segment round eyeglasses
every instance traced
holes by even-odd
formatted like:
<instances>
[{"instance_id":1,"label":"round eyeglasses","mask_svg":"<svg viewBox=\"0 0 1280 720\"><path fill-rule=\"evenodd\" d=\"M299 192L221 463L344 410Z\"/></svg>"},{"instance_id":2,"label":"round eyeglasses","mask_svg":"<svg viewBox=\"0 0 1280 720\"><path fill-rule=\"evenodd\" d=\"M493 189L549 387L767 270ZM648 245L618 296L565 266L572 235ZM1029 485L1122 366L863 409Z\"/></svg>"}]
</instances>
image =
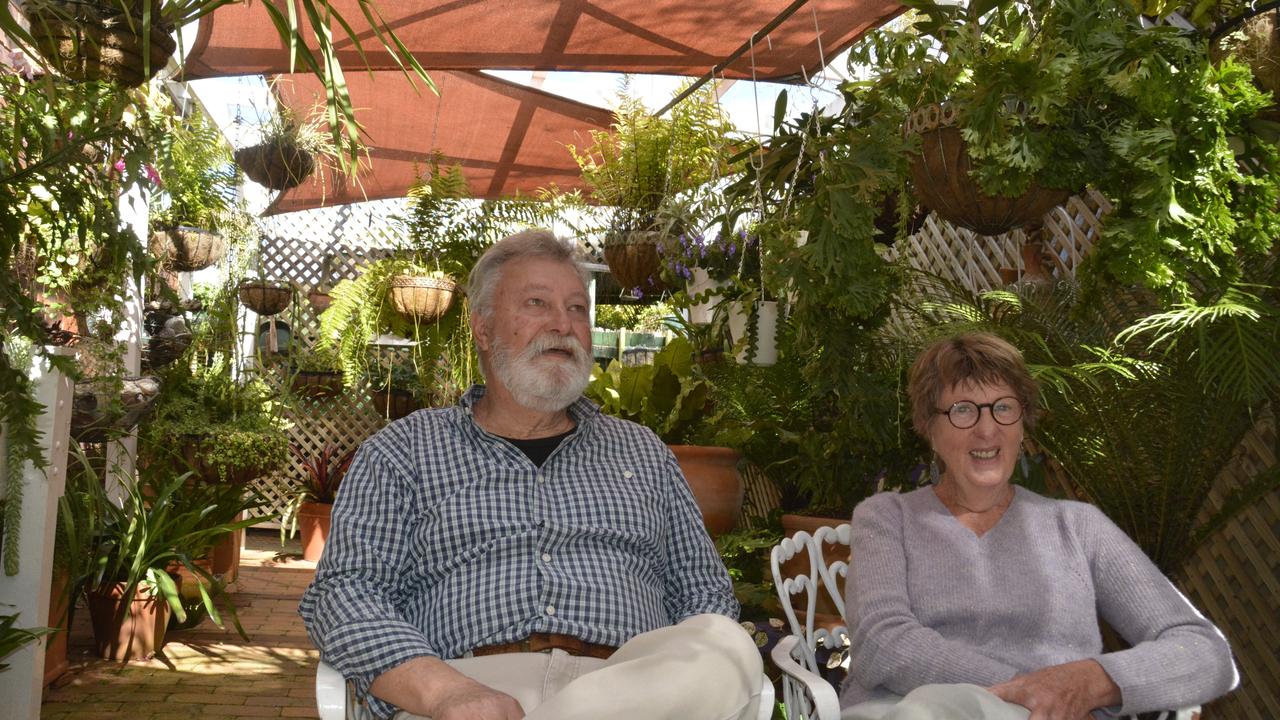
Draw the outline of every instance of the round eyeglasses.
<instances>
[{"instance_id":1,"label":"round eyeglasses","mask_svg":"<svg viewBox=\"0 0 1280 720\"><path fill-rule=\"evenodd\" d=\"M945 410L935 410L936 414L946 415L953 426L958 429L967 429L976 425L980 420L982 408L988 408L994 421L1001 425L1011 425L1016 423L1022 418L1023 412L1022 404L1015 397L1002 397L990 403L975 403L971 401L960 401L952 404L950 408Z\"/></svg>"}]
</instances>

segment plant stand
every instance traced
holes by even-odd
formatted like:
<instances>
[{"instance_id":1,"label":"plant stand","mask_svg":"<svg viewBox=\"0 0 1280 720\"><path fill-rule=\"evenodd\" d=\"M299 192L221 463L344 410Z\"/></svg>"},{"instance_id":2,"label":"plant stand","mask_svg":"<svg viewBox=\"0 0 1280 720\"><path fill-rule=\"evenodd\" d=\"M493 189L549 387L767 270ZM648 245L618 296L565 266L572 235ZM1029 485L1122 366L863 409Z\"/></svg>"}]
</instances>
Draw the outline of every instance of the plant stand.
<instances>
[{"instance_id":1,"label":"plant stand","mask_svg":"<svg viewBox=\"0 0 1280 720\"><path fill-rule=\"evenodd\" d=\"M117 406L106 396L112 384L109 378L98 378L77 385L74 395L71 422L71 436L82 442L101 443L113 437L128 433L150 409L157 398L161 389L158 378L148 377L123 377Z\"/></svg>"},{"instance_id":2,"label":"plant stand","mask_svg":"<svg viewBox=\"0 0 1280 720\"><path fill-rule=\"evenodd\" d=\"M713 538L730 531L735 527L745 496L745 484L737 466L743 457L736 450L722 447L682 445L670 445L702 514L705 527Z\"/></svg>"}]
</instances>

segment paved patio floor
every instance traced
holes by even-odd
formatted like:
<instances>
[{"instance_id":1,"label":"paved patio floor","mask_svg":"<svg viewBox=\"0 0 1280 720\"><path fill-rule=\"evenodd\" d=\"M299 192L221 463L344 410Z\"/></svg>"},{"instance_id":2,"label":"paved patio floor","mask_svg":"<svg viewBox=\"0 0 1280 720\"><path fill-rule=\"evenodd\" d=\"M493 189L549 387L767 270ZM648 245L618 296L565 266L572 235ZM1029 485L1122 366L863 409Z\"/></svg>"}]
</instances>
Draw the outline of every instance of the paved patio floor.
<instances>
[{"instance_id":1,"label":"paved patio floor","mask_svg":"<svg viewBox=\"0 0 1280 720\"><path fill-rule=\"evenodd\" d=\"M87 608L79 608L69 637L71 669L46 690L42 710L42 720L89 720L126 717L135 720L190 718L210 720L275 717L316 717L313 679L319 655L308 640L296 610L299 598L314 574L314 563L301 561L296 542L281 551L278 533L268 530L249 530L232 596L250 641L243 641L228 623L225 631L206 620L195 629L170 631L162 651L153 660L123 665L94 657Z\"/></svg>"}]
</instances>

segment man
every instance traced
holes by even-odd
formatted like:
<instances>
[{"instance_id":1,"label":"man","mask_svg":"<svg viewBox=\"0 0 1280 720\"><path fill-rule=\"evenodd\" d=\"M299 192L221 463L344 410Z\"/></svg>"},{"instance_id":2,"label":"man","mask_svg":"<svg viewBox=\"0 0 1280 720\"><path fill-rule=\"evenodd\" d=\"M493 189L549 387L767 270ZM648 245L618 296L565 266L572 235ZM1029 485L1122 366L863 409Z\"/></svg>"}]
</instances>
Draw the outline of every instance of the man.
<instances>
[{"instance_id":1,"label":"man","mask_svg":"<svg viewBox=\"0 0 1280 720\"><path fill-rule=\"evenodd\" d=\"M417 412L379 432L359 449L334 509L330 541L299 609L323 658L356 684L378 717L484 720L603 718L678 718L724 720L755 715L762 666L750 637L731 620L738 612L730 581L701 523L699 511L670 451L646 428L606 415L582 396L591 369L588 278L570 246L546 231L526 231L497 242L478 262L469 281L470 322L487 385L472 387L456 407Z\"/></svg>"}]
</instances>

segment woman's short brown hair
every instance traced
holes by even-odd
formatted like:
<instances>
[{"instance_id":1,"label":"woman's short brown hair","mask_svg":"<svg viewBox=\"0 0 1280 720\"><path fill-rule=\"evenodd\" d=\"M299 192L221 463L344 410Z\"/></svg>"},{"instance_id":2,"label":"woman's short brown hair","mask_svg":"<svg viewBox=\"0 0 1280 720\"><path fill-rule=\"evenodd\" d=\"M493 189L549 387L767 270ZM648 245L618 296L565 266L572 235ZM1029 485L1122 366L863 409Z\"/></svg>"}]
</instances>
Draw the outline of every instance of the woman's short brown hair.
<instances>
[{"instance_id":1,"label":"woman's short brown hair","mask_svg":"<svg viewBox=\"0 0 1280 720\"><path fill-rule=\"evenodd\" d=\"M1019 350L1003 339L991 333L969 333L937 341L925 348L917 357L910 370L908 388L912 409L913 427L922 438L928 439L928 428L942 393L953 386L969 382L986 385L1007 384L1024 407L1023 422L1026 427L1033 427L1038 409L1038 386L1030 375Z\"/></svg>"}]
</instances>

